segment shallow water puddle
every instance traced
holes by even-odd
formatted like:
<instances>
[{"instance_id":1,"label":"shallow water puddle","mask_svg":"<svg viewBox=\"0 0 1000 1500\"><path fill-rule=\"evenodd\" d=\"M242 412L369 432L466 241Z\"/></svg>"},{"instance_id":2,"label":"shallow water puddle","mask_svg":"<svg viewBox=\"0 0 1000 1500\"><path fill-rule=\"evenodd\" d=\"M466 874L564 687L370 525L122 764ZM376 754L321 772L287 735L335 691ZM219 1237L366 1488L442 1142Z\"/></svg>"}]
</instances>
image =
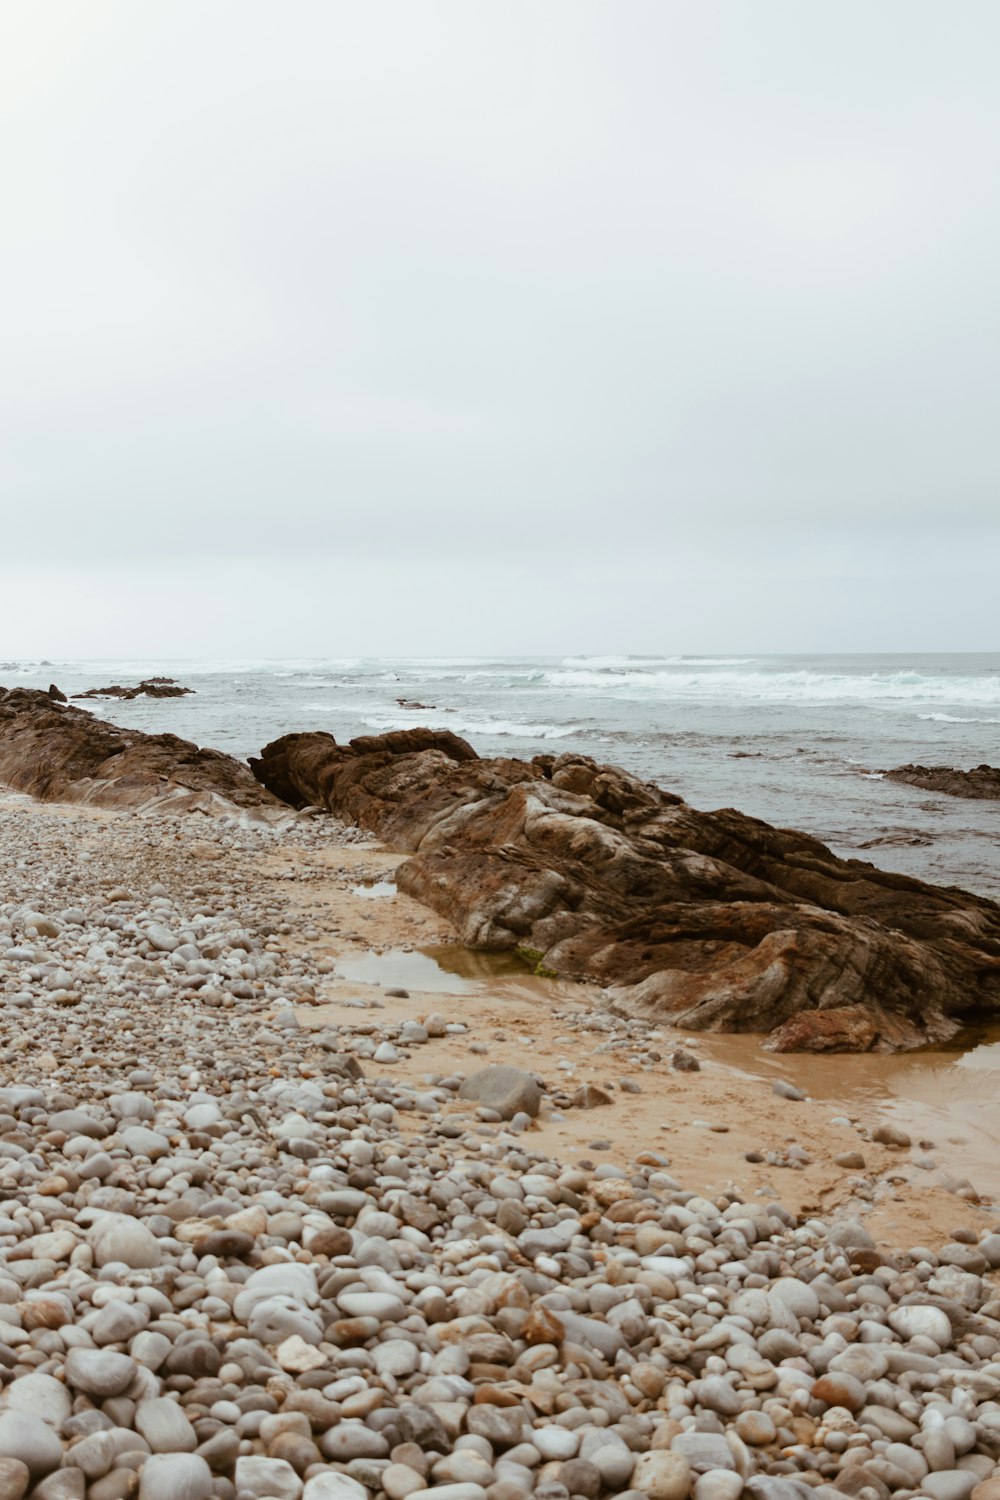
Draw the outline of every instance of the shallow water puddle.
<instances>
[{"instance_id":1,"label":"shallow water puddle","mask_svg":"<svg viewBox=\"0 0 1000 1500\"><path fill-rule=\"evenodd\" d=\"M334 972L338 977L353 982L432 993L451 994L472 994L476 986L467 980L445 969L432 957L418 951L390 950L381 954L372 952L337 960Z\"/></svg>"},{"instance_id":2,"label":"shallow water puddle","mask_svg":"<svg viewBox=\"0 0 1000 1500\"><path fill-rule=\"evenodd\" d=\"M376 984L384 988L398 988L431 994L470 995L477 993L482 985L508 980L530 978L530 971L513 953L477 953L455 945L440 945L422 950L391 949L383 953L370 953L338 959L334 971L338 978L357 983Z\"/></svg>"},{"instance_id":3,"label":"shallow water puddle","mask_svg":"<svg viewBox=\"0 0 1000 1500\"><path fill-rule=\"evenodd\" d=\"M356 896L372 899L382 899L394 897L397 893L397 887L393 881L381 880L371 884L353 886L351 893Z\"/></svg>"},{"instance_id":4,"label":"shallow water puddle","mask_svg":"<svg viewBox=\"0 0 1000 1500\"><path fill-rule=\"evenodd\" d=\"M901 1165L910 1158L926 1156L970 1179L981 1193L1000 1199L1000 1122L995 1105L1000 1089L1000 1028L993 1027L964 1035L965 1049L929 1047L910 1052L883 1054L776 1054L765 1052L759 1040L746 1036L701 1036L700 1054L742 1073L770 1079L783 1078L817 1101L853 1113L876 1107L880 1115L905 1129L913 1139L913 1149L900 1153ZM922 1138L935 1143L924 1151L918 1144Z\"/></svg>"}]
</instances>

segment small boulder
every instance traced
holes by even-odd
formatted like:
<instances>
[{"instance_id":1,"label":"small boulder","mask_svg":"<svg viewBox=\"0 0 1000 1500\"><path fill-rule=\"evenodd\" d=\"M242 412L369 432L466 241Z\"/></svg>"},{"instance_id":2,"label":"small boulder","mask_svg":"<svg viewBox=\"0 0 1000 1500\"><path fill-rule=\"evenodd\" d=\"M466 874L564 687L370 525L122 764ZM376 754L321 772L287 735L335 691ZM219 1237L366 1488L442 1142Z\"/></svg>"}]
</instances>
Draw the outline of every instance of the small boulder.
<instances>
[{"instance_id":1,"label":"small boulder","mask_svg":"<svg viewBox=\"0 0 1000 1500\"><path fill-rule=\"evenodd\" d=\"M458 1097L480 1103L496 1111L502 1119L508 1120L522 1112L533 1118L538 1116L542 1094L534 1075L511 1065L493 1064L472 1074L461 1085Z\"/></svg>"}]
</instances>

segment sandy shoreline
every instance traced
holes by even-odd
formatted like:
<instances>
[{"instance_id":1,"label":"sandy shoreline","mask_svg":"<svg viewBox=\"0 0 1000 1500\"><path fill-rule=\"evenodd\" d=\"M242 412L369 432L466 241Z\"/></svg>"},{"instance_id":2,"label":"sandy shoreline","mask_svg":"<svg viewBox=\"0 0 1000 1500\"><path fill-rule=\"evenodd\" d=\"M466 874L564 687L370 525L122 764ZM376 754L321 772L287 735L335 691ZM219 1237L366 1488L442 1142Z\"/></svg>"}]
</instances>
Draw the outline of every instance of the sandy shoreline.
<instances>
[{"instance_id":1,"label":"sandy shoreline","mask_svg":"<svg viewBox=\"0 0 1000 1500\"><path fill-rule=\"evenodd\" d=\"M854 1092L845 1115L843 1059L807 1059L815 1099L774 1093L773 1079L796 1080L796 1059L766 1059L751 1038L688 1038L610 1013L596 989L538 977L456 947L444 921L391 888L398 856L332 818L144 815L1 798L0 813L0 1494L9 1500L703 1500L836 1500L845 1493L883 1500L996 1500L1000 1431L1000 1243L991 1206L947 1191L943 1176L967 1148L938 1140L933 1172L913 1163L926 1146L893 1148L870 1139L894 1111L885 1095ZM460 1096L461 1081L491 1063L513 1064L518 1098L492 1108ZM703 1059L697 1072L671 1066L679 1042Z\"/></svg>"},{"instance_id":2,"label":"sandy shoreline","mask_svg":"<svg viewBox=\"0 0 1000 1500\"><path fill-rule=\"evenodd\" d=\"M880 1244L940 1243L959 1224L981 1225L991 1220L989 1200L1000 1193L1000 1164L991 1138L919 1098L878 1092L878 1077L920 1072L911 1056L774 1056L761 1050L759 1037L684 1033L665 1026L619 1021L613 1051L605 1051L607 1034L592 1029L592 1015L602 1013L598 988L507 972L489 975L491 955L465 954L454 947L454 935L440 918L402 893L375 900L354 894L355 886L387 880L402 858L376 843L329 858L314 850L297 851L295 868L310 870L308 894L291 885L289 901L311 916L322 934L308 945L315 953L347 968L350 979L334 973L322 980L315 1002L298 1010L303 1026L349 1022L354 1009L343 1002L360 996L379 1006L378 1017L400 1020L431 1011L468 1024L475 1042L487 1043L491 1058L515 1056L551 1082L597 1085L612 1094L612 1105L589 1110L546 1110L537 1131L543 1148L562 1159L625 1162L650 1149L669 1157L672 1172L696 1193L712 1194L737 1185L746 1196L771 1197L797 1213L860 1212ZM469 1071L478 1064L467 1038L435 1040L395 1066L413 1083L435 1072ZM414 985L405 950L438 949L443 962L473 975L462 995ZM914 1143L909 1151L873 1143L867 1136L888 1120L906 1128ZM777 1153L785 1162L796 1144L812 1159L802 1168L747 1162L746 1153ZM702 1063L701 1072L678 1072L669 1061L678 1046L695 1053ZM775 1096L773 1080L784 1079L808 1095L802 1102ZM944 1186L970 1180L985 1201L979 1206ZM834 1157L856 1150L864 1154L865 1171L837 1166ZM384 964L368 964L369 982L355 977L370 953L384 950ZM386 998L384 989L408 986L409 999ZM936 1170L912 1166L913 1159L936 1162ZM621 1091L622 1079L641 1089L641 1094ZM920 1150L919 1140L933 1139L933 1148Z\"/></svg>"},{"instance_id":3,"label":"sandy shoreline","mask_svg":"<svg viewBox=\"0 0 1000 1500\"><path fill-rule=\"evenodd\" d=\"M448 923L401 892L372 897L364 889L390 880L402 858L369 839L352 847L282 842L280 834L233 873L231 851L218 848L211 819L156 819L166 844L189 870L278 901L291 930L268 938L266 949L305 963L314 976L295 1012L307 1031L333 1024L347 1032L434 1014L469 1027L466 1035L441 1037L402 1054L385 1072L413 1086L500 1060L532 1068L555 1090L594 1085L610 1095L611 1105L588 1109L545 1106L530 1135L539 1148L567 1164L613 1162L624 1166L646 1151L660 1154L687 1189L707 1196L736 1187L745 1198L780 1202L794 1214L860 1215L881 1247L941 1243L960 1225L978 1228L991 1221L991 1199L1000 1195L1000 1167L989 1138L910 1091L909 1096L879 1091L879 1078L920 1072L911 1056L770 1056L753 1036L697 1035L607 1016L596 987L537 978L503 955L476 955L457 947ZM125 814L16 798L0 801L0 815L18 821L29 841L33 819L86 828L91 861L98 861ZM879 1124L891 1120L906 1128L914 1144L908 1149L879 1145L869 1138ZM679 1046L701 1059L700 1072L677 1071L669 1061ZM773 1080L783 1079L808 1095L803 1102L774 1095ZM954 1186L971 1179L983 1202L955 1195ZM860 1151L864 1168L837 1166L836 1156ZM274 1018L273 1006L260 1012L262 1023ZM912 1164L933 1160L934 1171ZM405 987L406 999L387 993Z\"/></svg>"}]
</instances>

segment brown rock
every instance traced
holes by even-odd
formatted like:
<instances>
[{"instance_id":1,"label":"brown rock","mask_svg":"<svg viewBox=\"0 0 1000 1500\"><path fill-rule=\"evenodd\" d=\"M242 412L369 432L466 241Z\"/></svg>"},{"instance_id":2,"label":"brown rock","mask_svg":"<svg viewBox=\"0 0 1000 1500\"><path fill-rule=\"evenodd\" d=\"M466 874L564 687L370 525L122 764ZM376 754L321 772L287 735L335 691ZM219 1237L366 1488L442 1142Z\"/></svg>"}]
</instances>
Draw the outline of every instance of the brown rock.
<instances>
[{"instance_id":1,"label":"brown rock","mask_svg":"<svg viewBox=\"0 0 1000 1500\"><path fill-rule=\"evenodd\" d=\"M574 1093L571 1100L572 1105L577 1108L589 1109L609 1105L613 1102L611 1096L604 1090L594 1084L586 1084L580 1086Z\"/></svg>"},{"instance_id":2,"label":"brown rock","mask_svg":"<svg viewBox=\"0 0 1000 1500\"><path fill-rule=\"evenodd\" d=\"M264 791L242 763L218 751L202 748L171 734L150 735L116 727L77 707L61 705L46 693L26 689L0 690L0 782L45 801L83 802L105 807L136 808L167 800L176 811L227 811L234 805L262 813L279 809L274 797Z\"/></svg>"},{"instance_id":3,"label":"brown rock","mask_svg":"<svg viewBox=\"0 0 1000 1500\"><path fill-rule=\"evenodd\" d=\"M600 1470L588 1460L576 1458L562 1463L559 1472L560 1481L571 1495L584 1497L584 1500L595 1500L602 1492L602 1478Z\"/></svg>"},{"instance_id":4,"label":"brown rock","mask_svg":"<svg viewBox=\"0 0 1000 1500\"><path fill-rule=\"evenodd\" d=\"M323 1457L316 1445L300 1432L287 1431L278 1434L269 1445L267 1451L269 1457L283 1460L289 1463L301 1476L310 1465L323 1463Z\"/></svg>"},{"instance_id":5,"label":"brown rock","mask_svg":"<svg viewBox=\"0 0 1000 1500\"><path fill-rule=\"evenodd\" d=\"M57 1329L72 1322L72 1316L63 1304L55 1300L41 1298L17 1304L24 1329L29 1332L39 1329Z\"/></svg>"},{"instance_id":6,"label":"brown rock","mask_svg":"<svg viewBox=\"0 0 1000 1500\"><path fill-rule=\"evenodd\" d=\"M671 1066L677 1071L701 1071L701 1064L697 1057L686 1049L678 1048L673 1053L671 1059Z\"/></svg>"},{"instance_id":7,"label":"brown rock","mask_svg":"<svg viewBox=\"0 0 1000 1500\"><path fill-rule=\"evenodd\" d=\"M520 1407L520 1399L518 1393L493 1384L481 1384L477 1389L473 1398L474 1405L484 1405L494 1407L505 1408ZM470 1423L470 1430L476 1430Z\"/></svg>"},{"instance_id":8,"label":"brown rock","mask_svg":"<svg viewBox=\"0 0 1000 1500\"><path fill-rule=\"evenodd\" d=\"M560 1344L565 1336L564 1326L555 1313L545 1306L537 1304L531 1310L521 1330L521 1335L528 1344Z\"/></svg>"},{"instance_id":9,"label":"brown rock","mask_svg":"<svg viewBox=\"0 0 1000 1500\"><path fill-rule=\"evenodd\" d=\"M332 1226L327 1229L322 1229L309 1240L308 1250L311 1255L321 1255L331 1258L348 1254L352 1250L353 1242L350 1232L338 1226Z\"/></svg>"},{"instance_id":10,"label":"brown rock","mask_svg":"<svg viewBox=\"0 0 1000 1500\"><path fill-rule=\"evenodd\" d=\"M329 734L288 735L266 747L251 765L264 786L293 805L319 804L412 855L395 873L399 888L446 916L469 947L518 950L562 976L602 983L616 1007L695 1029L769 1032L774 1050L896 1050L951 1037L972 1007L988 1016L1000 1005L1000 907L983 897L928 885L857 860L841 860L815 839L729 811L700 813L669 792L581 755L481 760L466 742L444 732L415 729L338 744Z\"/></svg>"},{"instance_id":11,"label":"brown rock","mask_svg":"<svg viewBox=\"0 0 1000 1500\"><path fill-rule=\"evenodd\" d=\"M231 1229L222 1228L210 1231L195 1241L192 1248L198 1256L212 1255L220 1259L243 1259L253 1250L255 1243L253 1236L242 1231Z\"/></svg>"},{"instance_id":12,"label":"brown rock","mask_svg":"<svg viewBox=\"0 0 1000 1500\"><path fill-rule=\"evenodd\" d=\"M905 765L883 773L886 779L906 783L925 790L943 793L947 795L980 800L1000 800L1000 769L985 763L966 771L943 766L928 767L914 764Z\"/></svg>"},{"instance_id":13,"label":"brown rock","mask_svg":"<svg viewBox=\"0 0 1000 1500\"><path fill-rule=\"evenodd\" d=\"M125 687L118 685L91 689L74 695L74 699L84 699L114 697L124 700L132 700L139 696L144 696L162 699L194 694L194 690L177 684L172 678L153 677L131 687ZM58 701L67 701L64 694ZM50 687L49 692L50 696L54 696Z\"/></svg>"},{"instance_id":14,"label":"brown rock","mask_svg":"<svg viewBox=\"0 0 1000 1500\"><path fill-rule=\"evenodd\" d=\"M842 1407L853 1413L861 1410L867 1399L865 1386L859 1379L844 1372L830 1372L815 1382L812 1391L813 1399L822 1402L828 1407Z\"/></svg>"}]
</instances>

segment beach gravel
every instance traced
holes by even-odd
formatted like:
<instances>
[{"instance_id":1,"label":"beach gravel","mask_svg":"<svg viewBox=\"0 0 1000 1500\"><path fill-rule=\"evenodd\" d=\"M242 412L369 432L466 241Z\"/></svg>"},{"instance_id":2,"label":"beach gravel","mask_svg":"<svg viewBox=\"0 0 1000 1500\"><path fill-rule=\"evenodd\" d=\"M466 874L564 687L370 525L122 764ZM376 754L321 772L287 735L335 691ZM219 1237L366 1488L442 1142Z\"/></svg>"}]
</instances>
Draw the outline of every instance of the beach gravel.
<instances>
[{"instance_id":1,"label":"beach gravel","mask_svg":"<svg viewBox=\"0 0 1000 1500\"><path fill-rule=\"evenodd\" d=\"M403 1022L374 1005L345 1007L343 1023L309 1024L309 1007L327 972L303 902L291 912L287 893L303 850L335 857L360 837L328 817L264 824L243 819L69 813L9 799L0 807L0 1500L522 1500L737 1500L744 1493L759 1500L996 1500L1000 1493L1000 1239L992 1222L931 1249L879 1246L860 1220L791 1211L773 1196L690 1192L655 1149L572 1166L539 1144L559 1080L546 1082L510 1047L414 1006ZM484 1070L406 1072L407 1060L442 1034L485 1043L494 1059Z\"/></svg>"}]
</instances>

